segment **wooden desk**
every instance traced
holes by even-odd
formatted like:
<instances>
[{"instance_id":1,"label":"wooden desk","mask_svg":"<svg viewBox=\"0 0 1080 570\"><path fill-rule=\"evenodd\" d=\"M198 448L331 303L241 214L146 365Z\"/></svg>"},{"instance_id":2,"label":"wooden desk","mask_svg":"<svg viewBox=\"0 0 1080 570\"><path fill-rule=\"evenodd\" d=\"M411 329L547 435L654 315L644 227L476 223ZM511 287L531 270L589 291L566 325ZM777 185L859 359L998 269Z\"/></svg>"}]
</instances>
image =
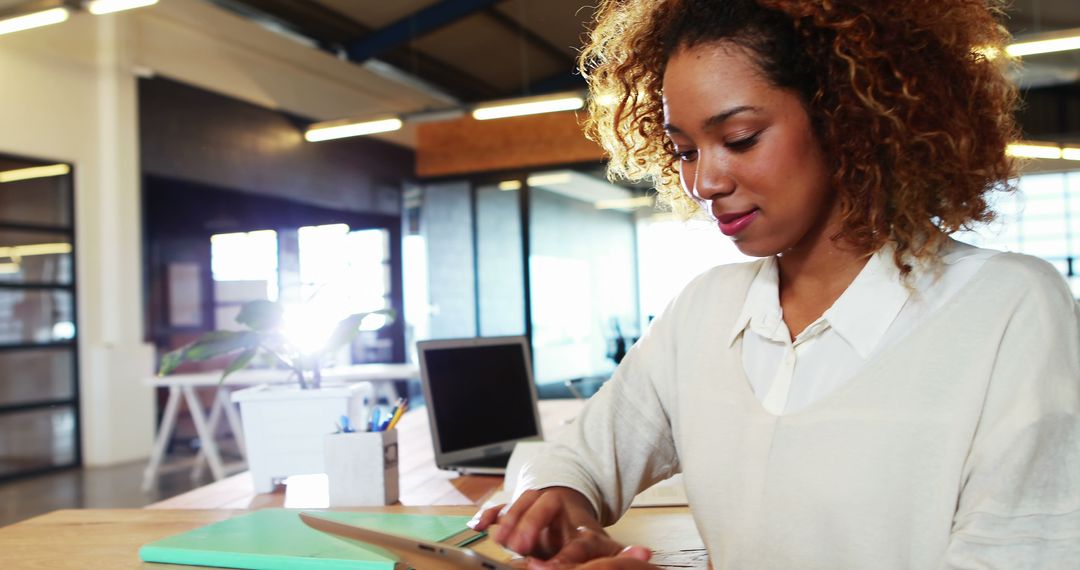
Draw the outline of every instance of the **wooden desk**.
<instances>
[{"instance_id":1,"label":"wooden desk","mask_svg":"<svg viewBox=\"0 0 1080 570\"><path fill-rule=\"evenodd\" d=\"M0 528L0 566L6 570L129 569L165 569L183 567L142 563L137 556L139 547L149 542L244 513L236 510L89 509L85 510L61 510ZM633 509L620 523L609 530L616 539L628 543L648 544L655 552L657 561L669 560L681 567L705 567L700 551L686 553L700 547L700 542L686 537L697 537L693 522L683 509L650 509ZM422 508L388 507L383 511L396 512L459 515L473 514L473 507L432 507ZM496 544L486 541L474 548L492 557L509 558Z\"/></svg>"},{"instance_id":2,"label":"wooden desk","mask_svg":"<svg viewBox=\"0 0 1080 570\"><path fill-rule=\"evenodd\" d=\"M404 506L455 505L477 506L502 485L502 478L490 476L460 476L454 472L439 470L435 465L426 409L410 410L398 423L399 469L399 501ZM283 491L267 494L256 494L250 475L245 472L152 505L147 508L175 508L204 509L209 508L252 509L286 506L292 508L324 508L328 505L324 480L308 477L292 477ZM545 437L550 438L566 427L577 415L585 403L580 400L541 400L539 406Z\"/></svg>"},{"instance_id":3,"label":"wooden desk","mask_svg":"<svg viewBox=\"0 0 1080 570\"><path fill-rule=\"evenodd\" d=\"M118 509L60 510L0 529L0 566L3 570L42 569L57 570L90 568L125 569L164 569L176 567L142 563L136 554L143 544L260 508L275 507L319 508L325 506L325 490L312 492L310 481L287 485L287 491L256 495L250 476L245 472L143 509ZM502 477L460 475L436 469L425 410L416 410L403 417L399 424L401 504L377 509L351 509L387 512L472 515L482 501L502 484ZM655 551L654 560L672 568L705 568L707 564L701 540L686 507L633 509L608 532L623 544L644 544ZM540 406L545 436L557 434L579 412L584 402L576 400L541 401ZM488 555L507 559L506 553L494 543L485 541L474 548Z\"/></svg>"}]
</instances>

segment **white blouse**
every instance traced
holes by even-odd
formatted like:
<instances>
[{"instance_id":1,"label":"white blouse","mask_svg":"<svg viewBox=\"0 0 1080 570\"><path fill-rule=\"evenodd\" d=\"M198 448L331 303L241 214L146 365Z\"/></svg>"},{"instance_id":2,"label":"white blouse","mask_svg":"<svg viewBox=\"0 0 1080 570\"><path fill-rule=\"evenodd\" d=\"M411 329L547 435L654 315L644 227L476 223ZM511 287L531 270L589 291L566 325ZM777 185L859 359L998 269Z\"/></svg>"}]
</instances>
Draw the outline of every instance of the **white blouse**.
<instances>
[{"instance_id":1,"label":"white blouse","mask_svg":"<svg viewBox=\"0 0 1080 570\"><path fill-rule=\"evenodd\" d=\"M808 326L792 341L779 304L778 269L775 257L766 259L751 284L741 314L726 341L730 348L742 336L742 365L755 395L766 410L775 415L798 411L819 400L856 375L870 358L893 345L926 320L963 288L988 259L1000 252L975 247L950 239L944 246L939 269L915 266L907 288L893 260L893 247L885 247L870 257L863 269L847 289L823 315Z\"/></svg>"}]
</instances>

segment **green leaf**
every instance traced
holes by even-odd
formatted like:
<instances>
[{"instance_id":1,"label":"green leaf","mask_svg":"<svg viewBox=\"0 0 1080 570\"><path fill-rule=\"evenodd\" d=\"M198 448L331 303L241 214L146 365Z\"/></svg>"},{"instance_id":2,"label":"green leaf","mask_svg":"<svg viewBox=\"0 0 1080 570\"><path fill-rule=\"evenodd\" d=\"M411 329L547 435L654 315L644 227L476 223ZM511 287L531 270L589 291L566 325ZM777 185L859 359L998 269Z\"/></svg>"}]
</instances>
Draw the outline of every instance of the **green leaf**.
<instances>
[{"instance_id":1,"label":"green leaf","mask_svg":"<svg viewBox=\"0 0 1080 570\"><path fill-rule=\"evenodd\" d=\"M279 327L283 321L284 309L280 304L264 300L256 300L243 304L239 313L236 318L236 322L256 331L268 331Z\"/></svg>"},{"instance_id":2,"label":"green leaf","mask_svg":"<svg viewBox=\"0 0 1080 570\"><path fill-rule=\"evenodd\" d=\"M364 319L371 315L375 315L379 314L384 315L387 319L386 325L390 324L394 319L397 313L392 309L381 309L376 311L353 314L347 317L338 323L328 340L323 350L324 352L329 353L335 351L352 342L361 330L361 326Z\"/></svg>"},{"instance_id":3,"label":"green leaf","mask_svg":"<svg viewBox=\"0 0 1080 570\"><path fill-rule=\"evenodd\" d=\"M183 356L183 360L194 361L202 361L243 349L255 348L259 345L260 334L252 331L214 331L203 334L195 342L188 346Z\"/></svg>"},{"instance_id":4,"label":"green leaf","mask_svg":"<svg viewBox=\"0 0 1080 570\"><path fill-rule=\"evenodd\" d=\"M184 356L187 346L171 351L163 356L161 362L158 372L158 376L164 376L172 373L178 366L184 362Z\"/></svg>"},{"instance_id":5,"label":"green leaf","mask_svg":"<svg viewBox=\"0 0 1080 570\"><path fill-rule=\"evenodd\" d=\"M231 374L244 368L252 361L258 352L258 347L250 348L245 350L234 359L230 363L224 371L220 379L219 384L224 383L225 379Z\"/></svg>"}]
</instances>

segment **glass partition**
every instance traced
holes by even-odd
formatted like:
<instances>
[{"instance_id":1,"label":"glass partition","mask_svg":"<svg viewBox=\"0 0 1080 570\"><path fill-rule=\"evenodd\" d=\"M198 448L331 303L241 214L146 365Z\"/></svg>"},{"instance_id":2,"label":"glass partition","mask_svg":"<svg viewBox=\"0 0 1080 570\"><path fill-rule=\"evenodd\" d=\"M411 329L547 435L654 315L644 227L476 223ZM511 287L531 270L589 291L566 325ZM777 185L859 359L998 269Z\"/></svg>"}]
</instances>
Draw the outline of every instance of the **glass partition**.
<instances>
[{"instance_id":1,"label":"glass partition","mask_svg":"<svg viewBox=\"0 0 1080 570\"><path fill-rule=\"evenodd\" d=\"M77 360L74 258L75 252L73 220L72 171L70 164L0 155L0 480L79 464Z\"/></svg>"}]
</instances>

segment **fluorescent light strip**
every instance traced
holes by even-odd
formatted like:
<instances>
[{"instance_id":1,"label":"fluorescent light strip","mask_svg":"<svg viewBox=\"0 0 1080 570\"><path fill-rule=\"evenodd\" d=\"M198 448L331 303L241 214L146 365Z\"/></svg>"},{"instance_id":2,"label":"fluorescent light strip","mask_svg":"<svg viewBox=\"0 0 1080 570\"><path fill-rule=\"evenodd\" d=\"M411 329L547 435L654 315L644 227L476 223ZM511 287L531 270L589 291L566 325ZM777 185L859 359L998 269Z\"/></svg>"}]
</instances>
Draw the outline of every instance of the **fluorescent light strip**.
<instances>
[{"instance_id":1,"label":"fluorescent light strip","mask_svg":"<svg viewBox=\"0 0 1080 570\"><path fill-rule=\"evenodd\" d=\"M522 186L520 181L516 180L506 180L502 181L498 184L498 188L503 191L510 191L519 190Z\"/></svg>"},{"instance_id":2,"label":"fluorescent light strip","mask_svg":"<svg viewBox=\"0 0 1080 570\"><path fill-rule=\"evenodd\" d=\"M403 125L402 121L396 118L378 120L345 124L339 124L322 126L314 125L305 132L305 139L309 141L314 142L394 131L401 129Z\"/></svg>"},{"instance_id":3,"label":"fluorescent light strip","mask_svg":"<svg viewBox=\"0 0 1080 570\"><path fill-rule=\"evenodd\" d=\"M601 200L594 202L595 209L635 209L641 207L650 207L654 204L652 196L642 196L640 197L621 199Z\"/></svg>"},{"instance_id":4,"label":"fluorescent light strip","mask_svg":"<svg viewBox=\"0 0 1080 570\"><path fill-rule=\"evenodd\" d=\"M20 264L11 262L7 263L0 263L0 274L12 274L19 273L20 269Z\"/></svg>"},{"instance_id":5,"label":"fluorescent light strip","mask_svg":"<svg viewBox=\"0 0 1080 570\"><path fill-rule=\"evenodd\" d=\"M1080 35L1068 37L1017 43L1010 45L1006 48L1006 52L1013 57L1019 57L1031 55L1067 51L1080 49Z\"/></svg>"},{"instance_id":6,"label":"fluorescent light strip","mask_svg":"<svg viewBox=\"0 0 1080 570\"><path fill-rule=\"evenodd\" d=\"M0 247L0 257L13 259L37 255L55 255L72 253L72 245L68 243L44 243L42 244L35 244L4 247Z\"/></svg>"},{"instance_id":7,"label":"fluorescent light strip","mask_svg":"<svg viewBox=\"0 0 1080 570\"><path fill-rule=\"evenodd\" d=\"M1062 152L1062 158L1068 160L1080 161L1080 148L1064 148Z\"/></svg>"},{"instance_id":8,"label":"fluorescent light strip","mask_svg":"<svg viewBox=\"0 0 1080 570\"><path fill-rule=\"evenodd\" d=\"M0 183L5 183L31 179L66 175L71 172L70 166L66 164L55 164L46 166L32 167L4 171L0 171Z\"/></svg>"},{"instance_id":9,"label":"fluorescent light strip","mask_svg":"<svg viewBox=\"0 0 1080 570\"><path fill-rule=\"evenodd\" d=\"M21 31L63 22L69 18L70 14L69 10L63 6L55 8L15 17L0 20L0 35L10 33Z\"/></svg>"},{"instance_id":10,"label":"fluorescent light strip","mask_svg":"<svg viewBox=\"0 0 1080 570\"><path fill-rule=\"evenodd\" d=\"M472 114L476 120L486 120L555 112L581 109L584 105L584 100L580 97L567 97L563 98L521 103L514 103L481 107L474 110Z\"/></svg>"},{"instance_id":11,"label":"fluorescent light strip","mask_svg":"<svg viewBox=\"0 0 1080 570\"><path fill-rule=\"evenodd\" d=\"M156 4L159 0L93 0L87 4L88 11L95 15L100 15L148 6Z\"/></svg>"},{"instance_id":12,"label":"fluorescent light strip","mask_svg":"<svg viewBox=\"0 0 1080 570\"><path fill-rule=\"evenodd\" d=\"M555 172L551 173L532 175L527 178L527 183L531 186L547 186L559 184L565 184L570 182L572 178L570 172Z\"/></svg>"},{"instance_id":13,"label":"fluorescent light strip","mask_svg":"<svg viewBox=\"0 0 1080 570\"><path fill-rule=\"evenodd\" d=\"M1028 158L1057 159L1062 158L1062 149L1056 146L1052 146L1029 144L1011 144L1007 146L1006 153L1011 156L1017 157Z\"/></svg>"}]
</instances>

